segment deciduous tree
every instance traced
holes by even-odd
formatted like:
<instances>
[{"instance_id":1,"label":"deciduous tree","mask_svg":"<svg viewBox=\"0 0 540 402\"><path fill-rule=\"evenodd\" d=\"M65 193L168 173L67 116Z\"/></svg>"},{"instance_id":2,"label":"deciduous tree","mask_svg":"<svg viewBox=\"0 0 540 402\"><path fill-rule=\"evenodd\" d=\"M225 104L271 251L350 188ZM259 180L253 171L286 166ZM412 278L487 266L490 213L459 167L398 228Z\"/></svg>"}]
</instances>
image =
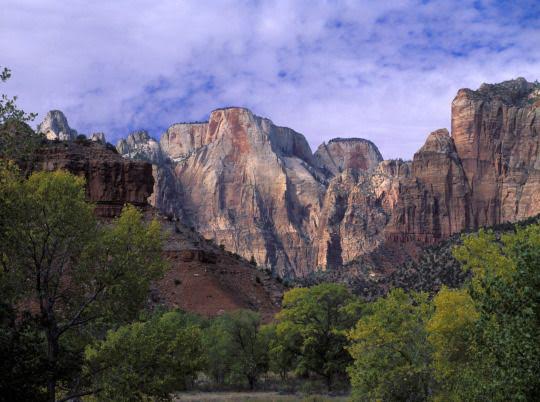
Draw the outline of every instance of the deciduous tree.
<instances>
[{"instance_id":1,"label":"deciduous tree","mask_svg":"<svg viewBox=\"0 0 540 402\"><path fill-rule=\"evenodd\" d=\"M298 288L290 290L284 295L282 311L276 316L278 321L276 332L278 339L273 345L273 355L282 361L278 363L284 371L286 364L290 363L298 373L305 372L315 373L325 379L329 391L336 377L345 376L345 368L351 361L351 357L345 348L348 344L347 331L352 328L359 316L361 304L343 285L327 283L308 288Z\"/></svg>"},{"instance_id":2,"label":"deciduous tree","mask_svg":"<svg viewBox=\"0 0 540 402\"><path fill-rule=\"evenodd\" d=\"M430 394L431 384L430 351L425 325L430 315L430 308L426 294L407 294L401 289L395 289L386 296L368 305L362 317L350 334L352 345L348 348L355 362L348 368L355 400L368 401L374 400L403 401L425 401Z\"/></svg>"},{"instance_id":3,"label":"deciduous tree","mask_svg":"<svg viewBox=\"0 0 540 402\"><path fill-rule=\"evenodd\" d=\"M112 323L120 324L134 318L146 298L150 282L162 273L164 265L161 255L161 231L157 221L147 225L143 222L141 213L131 206L125 207L120 218L110 226L99 225L93 214L93 206L85 201L84 180L62 171L34 173L26 180L11 176L4 176L2 192L0 246L2 269L2 282L12 289L11 294L18 298L17 302L36 314L47 345L47 369L45 375L47 379L48 400L54 401L59 394L64 394L72 387L77 394L83 382L61 383L62 391L58 392L57 385L60 377L62 356L69 352L75 354L69 361L75 361L92 334L100 333Z\"/></svg>"}]
</instances>

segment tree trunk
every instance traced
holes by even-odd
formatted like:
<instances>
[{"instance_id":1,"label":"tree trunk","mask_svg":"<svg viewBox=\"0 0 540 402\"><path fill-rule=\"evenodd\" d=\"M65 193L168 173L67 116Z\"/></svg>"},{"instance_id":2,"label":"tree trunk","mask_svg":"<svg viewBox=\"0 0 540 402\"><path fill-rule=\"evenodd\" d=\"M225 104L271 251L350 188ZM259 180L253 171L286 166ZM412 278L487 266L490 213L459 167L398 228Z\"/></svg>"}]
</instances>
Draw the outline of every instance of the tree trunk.
<instances>
[{"instance_id":1,"label":"tree trunk","mask_svg":"<svg viewBox=\"0 0 540 402\"><path fill-rule=\"evenodd\" d=\"M331 374L326 376L326 381L327 391L330 392L332 388L332 376Z\"/></svg>"},{"instance_id":2,"label":"tree trunk","mask_svg":"<svg viewBox=\"0 0 540 402\"><path fill-rule=\"evenodd\" d=\"M49 328L47 331L47 335L48 347L47 353L48 367L47 390L47 400L50 402L54 402L56 399L57 363L59 348L58 338L54 329Z\"/></svg>"}]
</instances>

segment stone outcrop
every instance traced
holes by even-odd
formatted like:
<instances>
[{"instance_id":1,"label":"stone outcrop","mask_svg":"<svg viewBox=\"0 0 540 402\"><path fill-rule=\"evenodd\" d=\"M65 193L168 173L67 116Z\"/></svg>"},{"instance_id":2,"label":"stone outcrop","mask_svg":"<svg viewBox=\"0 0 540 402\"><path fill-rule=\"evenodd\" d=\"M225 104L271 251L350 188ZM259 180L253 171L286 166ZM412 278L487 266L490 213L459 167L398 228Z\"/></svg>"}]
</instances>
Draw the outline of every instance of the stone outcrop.
<instances>
[{"instance_id":1,"label":"stone outcrop","mask_svg":"<svg viewBox=\"0 0 540 402\"><path fill-rule=\"evenodd\" d=\"M461 89L452 103L452 134L458 155L460 159L471 190L472 226L492 225L501 222L519 220L540 213L540 87L521 78L493 85L483 85L476 91Z\"/></svg>"},{"instance_id":2,"label":"stone outcrop","mask_svg":"<svg viewBox=\"0 0 540 402\"><path fill-rule=\"evenodd\" d=\"M337 138L329 141L328 144L324 143L319 146L314 155L317 160L320 167L325 170L327 174L334 176L346 170L361 171L366 171L375 168L383 159L381 154L376 146L370 141L358 138L353 138L347 139Z\"/></svg>"},{"instance_id":3,"label":"stone outcrop","mask_svg":"<svg viewBox=\"0 0 540 402\"><path fill-rule=\"evenodd\" d=\"M452 139L447 130L443 129L435 131L429 135L423 147L415 154L408 174L399 180L400 189L391 212L392 217L386 231L387 237L397 241L417 241L425 243L432 243L470 226L470 194L467 180Z\"/></svg>"},{"instance_id":4,"label":"stone outcrop","mask_svg":"<svg viewBox=\"0 0 540 402\"><path fill-rule=\"evenodd\" d=\"M99 142L103 144L107 144L105 134L102 132L95 132L90 136L90 140L93 141Z\"/></svg>"},{"instance_id":5,"label":"stone outcrop","mask_svg":"<svg viewBox=\"0 0 540 402\"><path fill-rule=\"evenodd\" d=\"M164 246L163 254L170 264L162 279L153 284L149 297L151 302L208 316L213 316L239 309L250 309L259 312L264 322L270 321L279 309L284 289L268 272L258 269L238 255L225 251L214 242L205 238L173 217L164 214L146 203L153 187L152 166L149 162L131 160L121 157L114 148L100 142L79 139L75 141L49 142L40 149L37 156L37 169L50 170L62 169L86 178L87 198L96 204L95 214L104 222L109 222L120 214L122 207L126 204L133 204L140 207L146 221L158 220L163 230Z\"/></svg>"},{"instance_id":6,"label":"stone outcrop","mask_svg":"<svg viewBox=\"0 0 540 402\"><path fill-rule=\"evenodd\" d=\"M412 252L417 245L432 244L462 230L516 220L540 213L540 159L540 89L537 85L518 79L500 84L482 86L478 91L460 90L452 105L452 135L445 129L431 133L412 161L392 160L384 161L373 143L360 139L336 139L323 144L313 155L303 135L290 129L276 126L269 120L254 115L245 108L229 108L213 111L206 123L182 123L171 126L158 142L143 132L133 134L118 144L118 150L123 156L148 160L154 164L155 190L153 205L184 220L205 236L248 259L253 256L259 265L271 268L281 276L304 276L316 269L336 269L369 255L370 261L380 261L372 255L383 248L398 256L399 246Z\"/></svg>"},{"instance_id":7,"label":"stone outcrop","mask_svg":"<svg viewBox=\"0 0 540 402\"><path fill-rule=\"evenodd\" d=\"M118 142L117 147L119 153L128 158L138 160L145 160L158 165L162 163L163 157L161 149L158 142L149 136L148 132L145 130L141 130L130 133L126 139L122 139Z\"/></svg>"},{"instance_id":8,"label":"stone outcrop","mask_svg":"<svg viewBox=\"0 0 540 402\"><path fill-rule=\"evenodd\" d=\"M66 170L78 176L83 176L86 180L87 197L90 201L96 203L96 215L103 217L117 216L125 204L129 203L139 206L146 206L153 189L154 180L152 176L152 165L148 163L126 159L102 144L86 140L56 143L48 143L39 150L37 157L38 161L36 165L39 170L53 171L59 169Z\"/></svg>"},{"instance_id":9,"label":"stone outcrop","mask_svg":"<svg viewBox=\"0 0 540 402\"><path fill-rule=\"evenodd\" d=\"M42 123L38 125L37 129L38 133L44 134L47 139L52 140L68 141L73 140L77 137L77 131L69 127L69 125L65 116L61 111L57 110L53 110L48 112Z\"/></svg>"}]
</instances>

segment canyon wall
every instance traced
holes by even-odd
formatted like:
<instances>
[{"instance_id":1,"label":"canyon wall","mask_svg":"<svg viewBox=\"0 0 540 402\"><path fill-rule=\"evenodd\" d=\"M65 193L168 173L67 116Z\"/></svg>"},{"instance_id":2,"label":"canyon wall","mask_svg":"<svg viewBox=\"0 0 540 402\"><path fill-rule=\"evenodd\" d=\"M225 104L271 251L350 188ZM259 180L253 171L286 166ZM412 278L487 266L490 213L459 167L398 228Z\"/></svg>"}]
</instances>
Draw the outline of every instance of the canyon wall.
<instances>
[{"instance_id":1,"label":"canyon wall","mask_svg":"<svg viewBox=\"0 0 540 402\"><path fill-rule=\"evenodd\" d=\"M161 226L164 240L163 253L169 264L163 278L152 284L148 301L208 316L214 316L239 309L250 309L260 313L264 322L270 321L278 310L283 293L283 286L265 271L256 269L246 260L219 247L216 243L204 238L195 231L178 220L161 212L147 203L154 186L151 163L127 159L120 156L114 147L105 143L104 135L96 135L94 140L79 138L75 140L56 141L58 134L51 130L51 136L56 140L44 142L36 155L35 169L51 171L61 169L86 179L87 198L95 204L95 215L103 222L110 222L119 215L125 204L134 204L141 210L146 221L157 220ZM138 140L146 140L145 133L139 133ZM51 122L54 128L57 122Z\"/></svg>"},{"instance_id":2,"label":"canyon wall","mask_svg":"<svg viewBox=\"0 0 540 402\"><path fill-rule=\"evenodd\" d=\"M145 132L135 132L119 142L116 149L125 157L149 161L153 163L154 189L150 202L162 211L177 217L208 238L284 277L302 277L316 270L337 269L380 250L409 250L422 245L435 243L461 230L517 220L540 213L540 86L521 79L491 85L484 84L477 90L461 89L452 103L452 133L444 129L433 131L411 161L384 160L374 144L366 140L337 138L321 145L313 154L304 136L288 128L280 127L244 108L226 108L212 111L208 122L174 124L156 141Z\"/></svg>"}]
</instances>

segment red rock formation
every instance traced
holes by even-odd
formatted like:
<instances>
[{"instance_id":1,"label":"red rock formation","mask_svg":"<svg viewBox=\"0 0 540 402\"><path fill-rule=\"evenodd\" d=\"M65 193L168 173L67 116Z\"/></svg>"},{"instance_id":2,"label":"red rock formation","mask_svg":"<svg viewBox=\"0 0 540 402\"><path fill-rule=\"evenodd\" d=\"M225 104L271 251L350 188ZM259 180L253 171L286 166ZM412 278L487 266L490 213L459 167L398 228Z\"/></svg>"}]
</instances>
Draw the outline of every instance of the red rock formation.
<instances>
[{"instance_id":1,"label":"red rock formation","mask_svg":"<svg viewBox=\"0 0 540 402\"><path fill-rule=\"evenodd\" d=\"M452 135L471 190L472 226L492 225L500 222L517 220L540 213L540 109L538 103L540 96L540 88L522 78L493 85L482 85L478 91L463 89L459 91L452 104Z\"/></svg>"},{"instance_id":2,"label":"red rock formation","mask_svg":"<svg viewBox=\"0 0 540 402\"><path fill-rule=\"evenodd\" d=\"M40 149L38 157L38 169L51 171L61 169L86 178L88 199L97 204L96 213L100 216L117 216L126 202L139 206L148 205L147 199L152 192L154 181L152 175L152 166L145 162L134 161L126 159L99 143L91 141L76 141L72 142L52 142Z\"/></svg>"},{"instance_id":3,"label":"red rock formation","mask_svg":"<svg viewBox=\"0 0 540 402\"><path fill-rule=\"evenodd\" d=\"M248 259L253 256L259 264L275 270L282 276L303 276L317 268L336 268L381 248L395 250L391 243L401 244L413 254L415 244L433 243L464 229L516 220L540 213L540 87L521 79L498 84L482 86L478 91L460 90L452 106L452 137L445 129L433 132L411 162L383 161L376 147L368 141L358 139L329 141L312 154L304 137L290 129L274 126L270 120L261 118L242 108L219 109L213 112L208 123L178 124L171 127L160 141L164 161L158 162L151 154L145 158L155 163L156 195L153 202L158 208L188 220L198 231ZM131 149L122 149L122 154L131 155ZM146 149L144 144L136 149Z\"/></svg>"},{"instance_id":4,"label":"red rock formation","mask_svg":"<svg viewBox=\"0 0 540 402\"><path fill-rule=\"evenodd\" d=\"M240 308L251 309L260 312L265 321L269 321L278 310L283 292L283 287L266 272L255 268L245 260L238 256L224 250L212 241L205 239L193 230L174 219L166 217L146 202L153 189L152 165L146 162L129 160L118 155L115 150L93 141L76 141L72 142L50 142L39 151L37 169L50 170L64 169L72 173L86 178L88 199L96 204L96 214L105 221L119 215L123 206L127 203L141 207L147 220L158 219L165 233L166 240L164 254L170 262L170 268L161 280L154 284L152 299L165 305L209 316L213 316Z\"/></svg>"},{"instance_id":5,"label":"red rock formation","mask_svg":"<svg viewBox=\"0 0 540 402\"><path fill-rule=\"evenodd\" d=\"M366 171L374 168L383 160L382 156L376 146L370 141L359 138L351 138L345 139L337 138L329 141L328 144L324 143L320 145L314 155L317 160L320 167L330 175L334 176L346 170L361 171Z\"/></svg>"},{"instance_id":6,"label":"red rock formation","mask_svg":"<svg viewBox=\"0 0 540 402\"><path fill-rule=\"evenodd\" d=\"M398 198L393 202L392 217L386 231L387 237L396 241L419 241L425 243L432 243L470 226L470 197L468 185L461 163L457 155L453 141L447 130L443 129L431 133L423 146L414 156L409 174L400 179Z\"/></svg>"}]
</instances>

